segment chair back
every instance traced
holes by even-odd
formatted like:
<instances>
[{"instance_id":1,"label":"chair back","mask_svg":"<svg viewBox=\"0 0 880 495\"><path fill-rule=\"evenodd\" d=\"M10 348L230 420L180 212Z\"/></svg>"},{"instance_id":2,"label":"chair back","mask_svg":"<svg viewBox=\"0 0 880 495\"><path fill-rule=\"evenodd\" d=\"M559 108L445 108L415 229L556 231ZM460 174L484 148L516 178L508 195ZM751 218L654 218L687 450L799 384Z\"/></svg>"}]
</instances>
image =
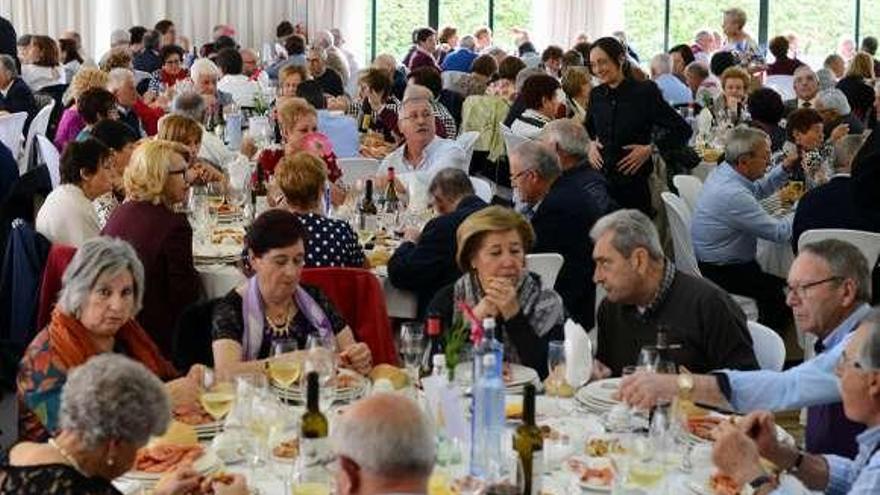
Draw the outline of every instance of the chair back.
<instances>
[{"instance_id":1,"label":"chair back","mask_svg":"<svg viewBox=\"0 0 880 495\"><path fill-rule=\"evenodd\" d=\"M798 240L798 250L807 244L829 239L835 239L844 241L854 245L860 250L865 257L868 263L869 269L872 269L877 263L880 256L880 233L876 233L863 231L844 229L813 229L802 233Z\"/></svg>"},{"instance_id":2,"label":"chair back","mask_svg":"<svg viewBox=\"0 0 880 495\"><path fill-rule=\"evenodd\" d=\"M683 272L696 276L701 276L695 255L690 234L690 214L684 201L673 193L662 191L661 196L666 207L667 217L672 235L676 267Z\"/></svg>"},{"instance_id":3,"label":"chair back","mask_svg":"<svg viewBox=\"0 0 880 495\"><path fill-rule=\"evenodd\" d=\"M541 277L543 288L554 288L558 274L564 262L562 255L555 253L534 253L526 255L526 269L537 274Z\"/></svg>"},{"instance_id":4,"label":"chair back","mask_svg":"<svg viewBox=\"0 0 880 495\"><path fill-rule=\"evenodd\" d=\"M752 340L754 352L760 368L764 370L781 371L784 365L786 356L786 351L784 343L781 337L773 330L757 322L749 321L747 323Z\"/></svg>"},{"instance_id":5,"label":"chair back","mask_svg":"<svg viewBox=\"0 0 880 495\"><path fill-rule=\"evenodd\" d=\"M76 252L76 247L60 244L53 244L49 251L43 272L40 286L36 329L42 329L51 321L51 314L62 287L62 276Z\"/></svg>"},{"instance_id":6,"label":"chair back","mask_svg":"<svg viewBox=\"0 0 880 495\"><path fill-rule=\"evenodd\" d=\"M506 126L502 123L500 123L499 126L505 144L507 157L509 156L513 149L514 149L520 144L529 140L530 139L525 137L514 133L510 128Z\"/></svg>"},{"instance_id":7,"label":"chair back","mask_svg":"<svg viewBox=\"0 0 880 495\"><path fill-rule=\"evenodd\" d=\"M442 89L448 89L457 83L459 79L460 79L468 73L460 71L454 71L448 70L441 73L442 85Z\"/></svg>"},{"instance_id":8,"label":"chair back","mask_svg":"<svg viewBox=\"0 0 880 495\"><path fill-rule=\"evenodd\" d=\"M36 135L41 158L46 164L50 177L52 188L53 189L60 184L60 153L52 142L44 135Z\"/></svg>"},{"instance_id":9,"label":"chair back","mask_svg":"<svg viewBox=\"0 0 880 495\"><path fill-rule=\"evenodd\" d=\"M702 190L703 183L698 177L691 175L675 175L673 178L673 184L678 191L678 194L687 206L691 216L696 208L697 200Z\"/></svg>"},{"instance_id":10,"label":"chair back","mask_svg":"<svg viewBox=\"0 0 880 495\"><path fill-rule=\"evenodd\" d=\"M50 140L54 139L57 128L64 110L63 96L68 88L68 84L59 84L44 87L35 93L35 95L46 95L52 98L55 102L55 106L51 113L47 130L46 135Z\"/></svg>"},{"instance_id":11,"label":"chair back","mask_svg":"<svg viewBox=\"0 0 880 495\"><path fill-rule=\"evenodd\" d=\"M467 132L463 132L455 139L464 152L466 160L465 162L468 167L470 167L475 144L480 137L480 133L476 131L471 131Z\"/></svg>"},{"instance_id":12,"label":"chair back","mask_svg":"<svg viewBox=\"0 0 880 495\"><path fill-rule=\"evenodd\" d=\"M397 364L397 358L389 318L382 288L377 277L368 270L355 268L308 268L303 270L301 279L302 283L318 287L334 305L352 330L357 340L364 343L370 348L374 364L384 363Z\"/></svg>"},{"instance_id":13,"label":"chair back","mask_svg":"<svg viewBox=\"0 0 880 495\"><path fill-rule=\"evenodd\" d=\"M781 95L783 100L795 99L797 96L794 89L794 76L790 75L773 75L766 78L764 85L772 89Z\"/></svg>"},{"instance_id":14,"label":"chair back","mask_svg":"<svg viewBox=\"0 0 880 495\"><path fill-rule=\"evenodd\" d=\"M353 185L359 180L371 178L375 177L379 170L380 163L377 159L357 157L358 158L338 158L337 164L342 172L344 182L349 185Z\"/></svg>"},{"instance_id":15,"label":"chair back","mask_svg":"<svg viewBox=\"0 0 880 495\"><path fill-rule=\"evenodd\" d=\"M491 203L494 195L491 183L487 180L480 177L471 176L470 179L474 188L476 196L478 197L487 203Z\"/></svg>"},{"instance_id":16,"label":"chair back","mask_svg":"<svg viewBox=\"0 0 880 495\"><path fill-rule=\"evenodd\" d=\"M14 158L18 159L21 151L21 147L23 136L23 131L28 115L26 112L16 112L18 113L0 116L0 141L11 151Z\"/></svg>"},{"instance_id":17,"label":"chair back","mask_svg":"<svg viewBox=\"0 0 880 495\"><path fill-rule=\"evenodd\" d=\"M38 112L31 122L25 142L24 152L19 163L20 173L23 174L28 168L32 160L35 148L35 140L37 135L46 135L51 115L55 105L54 99L52 100Z\"/></svg>"}]
</instances>

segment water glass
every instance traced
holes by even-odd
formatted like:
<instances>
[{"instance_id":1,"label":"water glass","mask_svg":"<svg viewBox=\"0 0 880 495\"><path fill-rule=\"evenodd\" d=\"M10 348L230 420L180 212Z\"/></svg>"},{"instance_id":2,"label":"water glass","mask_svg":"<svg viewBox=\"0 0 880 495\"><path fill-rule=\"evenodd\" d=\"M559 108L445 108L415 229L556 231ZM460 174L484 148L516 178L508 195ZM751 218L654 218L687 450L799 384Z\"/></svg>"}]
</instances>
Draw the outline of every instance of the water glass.
<instances>
[{"instance_id":1,"label":"water glass","mask_svg":"<svg viewBox=\"0 0 880 495\"><path fill-rule=\"evenodd\" d=\"M424 326L419 322L405 322L401 325L400 342L400 351L407 370L410 375L411 383L416 383L417 378L417 371L420 365L420 360L424 353L425 343Z\"/></svg>"},{"instance_id":2,"label":"water glass","mask_svg":"<svg viewBox=\"0 0 880 495\"><path fill-rule=\"evenodd\" d=\"M656 372L658 363L660 359L658 350L656 346L643 346L641 349L637 360L636 367L639 371Z\"/></svg>"},{"instance_id":3,"label":"water glass","mask_svg":"<svg viewBox=\"0 0 880 495\"><path fill-rule=\"evenodd\" d=\"M548 345L548 376L546 380L548 396L556 396L552 403L557 414L562 414L561 401L558 391L566 382L566 366L565 345L564 341L551 341Z\"/></svg>"}]
</instances>

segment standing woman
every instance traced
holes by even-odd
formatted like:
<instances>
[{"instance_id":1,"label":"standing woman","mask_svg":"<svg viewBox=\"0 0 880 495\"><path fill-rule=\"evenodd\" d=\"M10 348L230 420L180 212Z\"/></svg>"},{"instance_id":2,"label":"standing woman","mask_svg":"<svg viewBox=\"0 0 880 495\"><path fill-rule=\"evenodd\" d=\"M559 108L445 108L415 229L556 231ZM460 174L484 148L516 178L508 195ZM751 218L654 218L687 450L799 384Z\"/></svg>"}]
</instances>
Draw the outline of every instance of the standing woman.
<instances>
[{"instance_id":1,"label":"standing woman","mask_svg":"<svg viewBox=\"0 0 880 495\"><path fill-rule=\"evenodd\" d=\"M653 170L652 156L654 145L667 149L685 146L691 134L691 130L686 121L665 102L657 86L649 81L633 80L625 47L615 38L606 37L598 39L592 46L590 52L590 67L593 74L602 82L591 92L585 125L591 137L589 156L592 167L602 170L608 179L612 196L621 207L638 209L651 217L656 213L651 204L651 196L648 180Z\"/></svg>"}]
</instances>

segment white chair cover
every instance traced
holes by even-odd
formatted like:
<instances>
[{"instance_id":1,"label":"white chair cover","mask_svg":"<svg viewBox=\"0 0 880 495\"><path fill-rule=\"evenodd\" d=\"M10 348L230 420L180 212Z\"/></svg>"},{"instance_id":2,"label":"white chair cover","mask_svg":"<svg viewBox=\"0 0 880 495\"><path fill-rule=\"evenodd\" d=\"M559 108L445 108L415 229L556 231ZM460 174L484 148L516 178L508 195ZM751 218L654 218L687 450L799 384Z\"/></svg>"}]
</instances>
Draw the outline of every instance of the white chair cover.
<instances>
[{"instance_id":1,"label":"white chair cover","mask_svg":"<svg viewBox=\"0 0 880 495\"><path fill-rule=\"evenodd\" d=\"M59 185L60 181L60 155L57 149L51 141L45 136L41 134L36 136L39 148L41 158L45 162L48 169L53 189Z\"/></svg>"},{"instance_id":2,"label":"white chair cover","mask_svg":"<svg viewBox=\"0 0 880 495\"><path fill-rule=\"evenodd\" d=\"M677 189L679 195L687 207L692 216L695 210L698 198L701 192L703 185L702 181L697 177L690 175L675 175L673 178L673 184Z\"/></svg>"},{"instance_id":3,"label":"white chair cover","mask_svg":"<svg viewBox=\"0 0 880 495\"><path fill-rule=\"evenodd\" d=\"M478 177L471 176L470 179L474 188L476 196L477 196L481 199L487 203L491 203L492 199L494 195L491 184L488 180Z\"/></svg>"},{"instance_id":4,"label":"white chair cover","mask_svg":"<svg viewBox=\"0 0 880 495\"><path fill-rule=\"evenodd\" d=\"M781 371L784 365L786 356L786 351L784 343L781 337L773 330L759 323L752 321L748 321L748 328L752 339L754 352L760 367L765 370Z\"/></svg>"},{"instance_id":5,"label":"white chair cover","mask_svg":"<svg viewBox=\"0 0 880 495\"><path fill-rule=\"evenodd\" d=\"M564 261L562 255L555 253L536 253L526 255L526 269L539 275L542 280L542 284L544 288L554 288L556 279Z\"/></svg>"},{"instance_id":6,"label":"white chair cover","mask_svg":"<svg viewBox=\"0 0 880 495\"><path fill-rule=\"evenodd\" d=\"M357 157L358 158L341 158L337 160L337 164L343 173L342 180L347 184L353 186L357 181L375 177L379 170L380 163L377 159Z\"/></svg>"},{"instance_id":7,"label":"white chair cover","mask_svg":"<svg viewBox=\"0 0 880 495\"><path fill-rule=\"evenodd\" d=\"M24 145L24 152L19 163L20 175L23 175L27 170L32 155L35 151L35 141L36 135L40 134L45 135L47 131L50 118L56 102L53 99L38 112L31 122Z\"/></svg>"},{"instance_id":8,"label":"white chair cover","mask_svg":"<svg viewBox=\"0 0 880 495\"><path fill-rule=\"evenodd\" d=\"M797 97L794 89L794 76L788 75L773 75L766 78L764 85L772 89L780 94L784 100L794 99Z\"/></svg>"},{"instance_id":9,"label":"white chair cover","mask_svg":"<svg viewBox=\"0 0 880 495\"><path fill-rule=\"evenodd\" d=\"M480 133L476 131L470 131L461 134L457 137L456 141L465 153L465 162L466 166L470 167L475 144L480 137Z\"/></svg>"},{"instance_id":10,"label":"white chair cover","mask_svg":"<svg viewBox=\"0 0 880 495\"><path fill-rule=\"evenodd\" d=\"M511 129L503 124L504 123L499 123L499 128L500 128L507 152L508 157L511 151L517 146L522 143L529 140L528 138L513 133Z\"/></svg>"},{"instance_id":11,"label":"white chair cover","mask_svg":"<svg viewBox=\"0 0 880 495\"><path fill-rule=\"evenodd\" d=\"M460 71L444 71L441 73L442 85L443 89L449 89L453 85L457 83L459 79L460 79L468 73Z\"/></svg>"},{"instance_id":12,"label":"white chair cover","mask_svg":"<svg viewBox=\"0 0 880 495\"><path fill-rule=\"evenodd\" d=\"M21 146L23 138L23 131L27 116L27 112L19 112L17 113L0 116L0 140L11 152L14 158L18 159L21 151Z\"/></svg>"},{"instance_id":13,"label":"white chair cover","mask_svg":"<svg viewBox=\"0 0 880 495\"><path fill-rule=\"evenodd\" d=\"M798 240L798 249L807 244L829 239L838 239L852 244L858 248L865 257L871 270L877 263L878 257L880 257L880 234L871 232L845 229L815 229L803 232Z\"/></svg>"}]
</instances>

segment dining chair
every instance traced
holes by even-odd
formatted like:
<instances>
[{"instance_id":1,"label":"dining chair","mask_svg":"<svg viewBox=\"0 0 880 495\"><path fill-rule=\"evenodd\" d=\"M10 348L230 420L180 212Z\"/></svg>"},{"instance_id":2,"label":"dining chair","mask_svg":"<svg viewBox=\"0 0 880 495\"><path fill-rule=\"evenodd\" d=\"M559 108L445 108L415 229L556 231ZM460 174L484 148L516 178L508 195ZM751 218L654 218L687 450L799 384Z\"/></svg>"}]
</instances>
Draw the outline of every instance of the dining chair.
<instances>
[{"instance_id":1,"label":"dining chair","mask_svg":"<svg viewBox=\"0 0 880 495\"><path fill-rule=\"evenodd\" d=\"M673 177L673 184L678 191L678 194L687 206L688 210L691 215L695 212L697 200L702 190L703 183L697 176L680 174Z\"/></svg>"},{"instance_id":2,"label":"dining chair","mask_svg":"<svg viewBox=\"0 0 880 495\"><path fill-rule=\"evenodd\" d=\"M514 149L520 144L529 140L530 139L516 134L508 127L502 123L499 123L499 127L505 144L507 155L509 156L513 149Z\"/></svg>"},{"instance_id":3,"label":"dining chair","mask_svg":"<svg viewBox=\"0 0 880 495\"><path fill-rule=\"evenodd\" d=\"M30 164L37 145L35 142L37 135L46 135L48 128L50 118L56 102L52 100L40 110L32 120L24 144L24 151L19 162L20 175L23 175L27 170Z\"/></svg>"},{"instance_id":4,"label":"dining chair","mask_svg":"<svg viewBox=\"0 0 880 495\"><path fill-rule=\"evenodd\" d=\"M854 245L862 252L868 262L869 270L875 266L880 256L880 233L845 229L814 229L803 232L798 240L798 249L802 248L804 245L829 239L835 239L844 241Z\"/></svg>"},{"instance_id":5,"label":"dining chair","mask_svg":"<svg viewBox=\"0 0 880 495\"><path fill-rule=\"evenodd\" d=\"M59 185L60 181L60 153L52 142L45 135L36 135L40 154L48 169L53 189Z\"/></svg>"},{"instance_id":6,"label":"dining chair","mask_svg":"<svg viewBox=\"0 0 880 495\"><path fill-rule=\"evenodd\" d=\"M470 179L476 194L478 197L487 203L491 203L494 195L491 183L487 180L480 177L471 176Z\"/></svg>"},{"instance_id":7,"label":"dining chair","mask_svg":"<svg viewBox=\"0 0 880 495\"><path fill-rule=\"evenodd\" d=\"M559 253L534 253L526 255L526 269L537 274L541 277L543 288L554 288L558 274L564 262L564 258Z\"/></svg>"},{"instance_id":8,"label":"dining chair","mask_svg":"<svg viewBox=\"0 0 880 495\"><path fill-rule=\"evenodd\" d=\"M14 158L18 159L21 151L21 146L23 138L23 131L28 115L26 112L17 112L17 113L0 116L0 140L11 152Z\"/></svg>"},{"instance_id":9,"label":"dining chair","mask_svg":"<svg viewBox=\"0 0 880 495\"><path fill-rule=\"evenodd\" d=\"M747 323L753 346L754 352L760 368L764 370L781 371L785 363L786 353L785 345L781 337L773 330L766 326L754 321L748 321Z\"/></svg>"},{"instance_id":10,"label":"dining chair","mask_svg":"<svg viewBox=\"0 0 880 495\"><path fill-rule=\"evenodd\" d=\"M456 141L465 153L465 161L469 170L475 145L480 136L480 133L476 131L468 131L460 134L456 139Z\"/></svg>"}]
</instances>

